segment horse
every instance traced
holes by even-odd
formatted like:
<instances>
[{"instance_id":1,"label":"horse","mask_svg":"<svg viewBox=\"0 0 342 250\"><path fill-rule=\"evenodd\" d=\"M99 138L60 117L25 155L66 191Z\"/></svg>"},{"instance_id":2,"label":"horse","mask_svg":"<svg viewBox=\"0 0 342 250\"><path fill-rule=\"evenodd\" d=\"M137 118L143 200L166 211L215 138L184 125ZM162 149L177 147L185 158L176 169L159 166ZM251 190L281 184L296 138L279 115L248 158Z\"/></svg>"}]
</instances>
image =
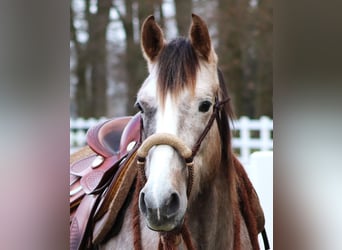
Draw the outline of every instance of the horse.
<instances>
[{"instance_id":1,"label":"horse","mask_svg":"<svg viewBox=\"0 0 342 250\"><path fill-rule=\"evenodd\" d=\"M120 231L108 236L98 245L98 249L229 249L240 250L259 249L257 235L263 227L263 213L254 190L241 164L233 153L229 120L234 116L229 97L222 74L218 67L218 58L212 44L207 25L199 16L193 14L188 38L179 37L167 42L161 29L152 15L146 18L142 25L141 34L141 47L143 55L146 60L149 74L138 91L135 105L139 111L141 121L140 130L142 143L137 153L137 163L138 173L133 197L129 199L124 213L120 214L122 222ZM245 201L254 197L253 203ZM259 217L260 224L255 217Z\"/></svg>"}]
</instances>

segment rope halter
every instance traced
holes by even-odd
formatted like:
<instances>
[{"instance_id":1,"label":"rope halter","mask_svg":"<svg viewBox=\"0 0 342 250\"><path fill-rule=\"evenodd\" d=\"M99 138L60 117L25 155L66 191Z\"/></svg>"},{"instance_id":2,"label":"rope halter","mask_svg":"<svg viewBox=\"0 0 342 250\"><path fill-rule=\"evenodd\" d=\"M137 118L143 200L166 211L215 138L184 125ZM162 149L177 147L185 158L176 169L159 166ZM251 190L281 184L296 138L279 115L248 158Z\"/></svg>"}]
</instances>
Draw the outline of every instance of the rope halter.
<instances>
[{"instance_id":1,"label":"rope halter","mask_svg":"<svg viewBox=\"0 0 342 250\"><path fill-rule=\"evenodd\" d=\"M213 111L210 117L206 126L191 150L183 141L176 136L171 134L165 133L157 133L152 135L145 139L140 147L137 152L137 162L139 169L140 176L142 181L143 185L147 182L147 178L145 174L145 166L146 158L150 149L154 146L159 145L168 145L174 148L184 160L186 165L188 169L189 177L188 175L187 194L188 199L192 188L193 180L193 164L194 166L193 160L198 152L202 142L206 136L213 124L214 120L219 118L219 112L224 104L228 102L231 99L229 98L219 102L217 97L215 97L215 103L213 107Z\"/></svg>"},{"instance_id":2,"label":"rope halter","mask_svg":"<svg viewBox=\"0 0 342 250\"><path fill-rule=\"evenodd\" d=\"M147 180L145 173L145 166L146 158L150 149L154 146L159 145L168 145L173 147L185 161L186 166L188 167L189 175L187 190L187 196L189 197L191 191L193 180L193 163L192 150L186 145L180 139L174 135L167 133L158 133L150 136L144 141L140 147L137 152L137 161L139 169L140 175L142 179L143 184L145 184Z\"/></svg>"},{"instance_id":3,"label":"rope halter","mask_svg":"<svg viewBox=\"0 0 342 250\"><path fill-rule=\"evenodd\" d=\"M210 117L206 126L194 145L191 150L180 138L176 136L168 133L157 133L150 136L143 141L137 152L138 175L140 178L140 180L143 187L147 181L147 178L145 172L145 166L146 158L148 154L150 149L154 146L159 145L168 145L174 148L183 159L188 170L187 196L188 200L191 192L194 178L193 168L194 164L194 158L198 152L200 148L202 142L208 133L213 124L215 118L218 122L220 115L220 111L222 107L225 103L229 101L229 98L219 102L217 97L215 97L215 103L213 107L213 111ZM178 243L179 236L179 232L168 232L163 234L160 234L159 249L168 248L168 243L171 243L173 245L178 245L174 241L176 240ZM180 233L188 249L194 249L193 242L192 242L189 229L184 220L184 222ZM141 134L143 130L142 120L141 123Z\"/></svg>"}]
</instances>

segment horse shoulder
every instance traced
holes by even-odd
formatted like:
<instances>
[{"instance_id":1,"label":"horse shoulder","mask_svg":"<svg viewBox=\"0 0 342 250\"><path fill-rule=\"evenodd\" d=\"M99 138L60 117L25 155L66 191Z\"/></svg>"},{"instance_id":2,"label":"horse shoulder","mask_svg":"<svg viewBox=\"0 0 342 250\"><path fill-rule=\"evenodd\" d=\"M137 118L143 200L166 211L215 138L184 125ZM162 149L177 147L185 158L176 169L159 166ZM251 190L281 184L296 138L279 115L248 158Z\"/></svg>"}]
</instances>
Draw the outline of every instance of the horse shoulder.
<instances>
[{"instance_id":1,"label":"horse shoulder","mask_svg":"<svg viewBox=\"0 0 342 250\"><path fill-rule=\"evenodd\" d=\"M251 250L253 249L252 246L248 231L246 224L242 216L240 214L240 232L241 246L241 250Z\"/></svg>"},{"instance_id":2,"label":"horse shoulder","mask_svg":"<svg viewBox=\"0 0 342 250\"><path fill-rule=\"evenodd\" d=\"M124 219L122 227L118 235L111 238L99 246L99 249L103 250L126 249L134 249L134 235L132 223L132 202L127 209ZM146 224L142 220L140 224L141 232L141 236L143 249L158 249L159 238L157 233L147 228Z\"/></svg>"},{"instance_id":3,"label":"horse shoulder","mask_svg":"<svg viewBox=\"0 0 342 250\"><path fill-rule=\"evenodd\" d=\"M124 218L122 227L118 235L115 236L111 238L99 246L99 249L107 250L116 249L134 249L133 245L134 239L133 241L132 223L132 219L129 213L127 213L128 211L125 214L125 218ZM130 209L131 205L130 207L127 209Z\"/></svg>"}]
</instances>

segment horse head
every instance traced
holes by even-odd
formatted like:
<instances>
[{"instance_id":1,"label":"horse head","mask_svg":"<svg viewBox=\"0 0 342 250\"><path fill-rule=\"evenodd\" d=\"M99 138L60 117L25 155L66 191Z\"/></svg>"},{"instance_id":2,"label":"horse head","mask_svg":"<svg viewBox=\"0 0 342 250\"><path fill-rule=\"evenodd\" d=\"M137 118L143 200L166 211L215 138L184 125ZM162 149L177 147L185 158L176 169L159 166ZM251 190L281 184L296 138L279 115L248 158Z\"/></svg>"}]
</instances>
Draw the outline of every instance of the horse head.
<instances>
[{"instance_id":1,"label":"horse head","mask_svg":"<svg viewBox=\"0 0 342 250\"><path fill-rule=\"evenodd\" d=\"M141 113L143 128L142 139L149 139L153 135L168 135L174 143L169 143L162 139L152 145L147 153L144 168L146 180L139 196L139 208L150 229L158 231L172 231L182 226L187 210L204 185L210 185L210 181L216 176L222 155L221 148L222 148L218 124L213 118L214 109L218 107L218 101L223 99L217 66L217 56L212 45L207 26L201 18L193 14L188 38L177 38L169 42L164 39L163 31L155 21L153 16L148 17L142 25L141 42L142 51L147 62L149 74L138 92L136 105ZM191 158L193 166L193 175L190 194L188 182L191 174L184 158L178 148L173 144L177 143L193 152L197 142L196 152ZM207 128L207 132L198 144L199 138ZM213 123L209 127L210 119Z\"/></svg>"}]
</instances>

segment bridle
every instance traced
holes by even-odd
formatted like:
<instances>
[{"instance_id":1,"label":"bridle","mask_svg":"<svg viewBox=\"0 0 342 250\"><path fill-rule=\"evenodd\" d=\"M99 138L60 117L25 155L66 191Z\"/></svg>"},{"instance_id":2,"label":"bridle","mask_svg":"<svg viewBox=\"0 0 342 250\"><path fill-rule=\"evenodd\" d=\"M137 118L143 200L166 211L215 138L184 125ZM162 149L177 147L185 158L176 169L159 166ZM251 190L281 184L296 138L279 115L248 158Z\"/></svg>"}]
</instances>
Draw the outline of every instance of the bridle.
<instances>
[{"instance_id":1,"label":"bridle","mask_svg":"<svg viewBox=\"0 0 342 250\"><path fill-rule=\"evenodd\" d=\"M182 142L182 140L175 136L167 133L157 133L150 136L143 141L137 153L137 162L139 170L139 174L143 185L147 182L147 178L145 174L145 164L148 153L151 148L156 145L168 145L173 147L179 154L184 160L185 164L188 169L187 197L189 198L191 191L193 183L194 173L193 175L194 158L197 154L204 139L208 133L212 126L215 119L219 121L220 112L222 108L231 98L227 98L222 101L219 101L217 95L215 98L215 102L213 106L213 111L210 117L206 126L200 135L196 142L191 149ZM143 131L143 124L141 120L141 131Z\"/></svg>"},{"instance_id":2,"label":"bridle","mask_svg":"<svg viewBox=\"0 0 342 250\"><path fill-rule=\"evenodd\" d=\"M188 170L187 197L189 199L193 184L194 176L193 166L194 168L194 159L198 152L202 143L212 126L215 119L216 119L219 127L220 112L222 108L231 98L224 99L223 101L219 101L216 95L213 107L213 111L209 119L207 124L194 145L191 149L181 141L182 140L174 135L166 133L157 133L150 136L143 141L137 152L138 178L138 183L137 187L140 189L146 184L147 180L145 172L145 164L148 153L151 148L156 145L168 145L174 148L183 159ZM194 249L194 245L191 238L189 229L187 225L186 219L185 219L181 228L170 232L160 233L160 236L158 249L168 249L170 246L179 244L181 236L183 239L187 249ZM140 138L142 138L143 128L143 122L141 118ZM141 248L141 240L138 236L135 243ZM140 231L139 222L135 226L135 231ZM138 206L136 202L136 211L138 210ZM139 192L140 190L135 190Z\"/></svg>"},{"instance_id":3,"label":"bridle","mask_svg":"<svg viewBox=\"0 0 342 250\"><path fill-rule=\"evenodd\" d=\"M177 137L171 134L163 133L159 133L151 135L142 142L140 141L141 145L137 152L138 176L140 184L136 186L142 188L148 180L145 174L145 164L148 153L151 148L156 145L168 145L174 148L183 159L188 170L187 197L189 198L193 183L194 176L193 171L194 163L194 159L198 152L202 143L212 126L215 119L216 119L220 133L228 133L228 131L221 131L220 116L220 112L225 104L230 101L229 97L220 102L216 95L213 107L213 111L204 129L191 149L186 145ZM158 248L159 250L166 249L173 249L174 246L180 244L180 238L182 237L187 248L187 249L191 250L195 249L185 217L182 227L179 228L170 232L160 232L160 236ZM265 229L262 231L262 235L265 245L265 249L269 249L269 245ZM134 241L140 246L134 249L141 249L141 238ZM140 132L142 133L143 129L143 123L141 118L141 128ZM136 224L136 230L139 230L139 220ZM138 211L138 206L136 202L136 211Z\"/></svg>"},{"instance_id":4,"label":"bridle","mask_svg":"<svg viewBox=\"0 0 342 250\"><path fill-rule=\"evenodd\" d=\"M212 126L215 119L216 119L220 130L219 119L220 121L220 112L222 108L231 98L224 99L223 101L219 101L216 95L213 107L213 111L209 119L207 124L196 142L191 149L181 141L182 140L174 135L166 133L157 133L150 136L143 141L137 152L138 178L139 178L137 187L141 188L146 184L147 180L145 172L145 164L148 153L151 148L156 145L168 145L174 148L184 160L186 166L188 170L187 197L189 199L191 191L193 185L194 173L193 169L194 165L194 159L198 152L202 143ZM185 218L182 227L170 232L160 233L160 236L158 249L169 249L171 246L179 244L181 236L188 250L195 249L191 237L190 232ZM138 246L138 249L141 249L141 240L138 236L135 241ZM143 122L141 118L140 138L142 138L143 126ZM135 230L139 232L139 222L137 222ZM138 206L136 202L136 211L138 210Z\"/></svg>"}]
</instances>

